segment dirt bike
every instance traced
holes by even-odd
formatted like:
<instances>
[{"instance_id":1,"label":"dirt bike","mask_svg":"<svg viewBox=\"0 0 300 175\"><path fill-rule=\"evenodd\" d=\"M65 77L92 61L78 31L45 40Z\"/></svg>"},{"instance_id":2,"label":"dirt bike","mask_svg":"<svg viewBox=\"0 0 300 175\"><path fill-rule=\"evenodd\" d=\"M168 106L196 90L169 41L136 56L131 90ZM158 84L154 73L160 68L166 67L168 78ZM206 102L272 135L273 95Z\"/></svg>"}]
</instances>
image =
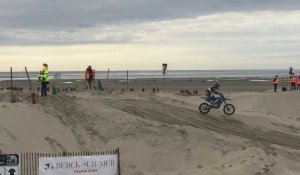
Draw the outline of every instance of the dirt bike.
<instances>
[{"instance_id":1,"label":"dirt bike","mask_svg":"<svg viewBox=\"0 0 300 175\"><path fill-rule=\"evenodd\" d=\"M231 99L225 98L222 94L219 98L218 96L215 101L214 101L212 105L207 98L208 97L202 97L208 102L201 103L199 107L199 111L203 114L206 114L210 112L210 110L214 108L219 109L223 103L225 104L223 108L223 112L227 115L233 115L235 111L235 106L231 104L227 103L227 101L231 101Z\"/></svg>"}]
</instances>

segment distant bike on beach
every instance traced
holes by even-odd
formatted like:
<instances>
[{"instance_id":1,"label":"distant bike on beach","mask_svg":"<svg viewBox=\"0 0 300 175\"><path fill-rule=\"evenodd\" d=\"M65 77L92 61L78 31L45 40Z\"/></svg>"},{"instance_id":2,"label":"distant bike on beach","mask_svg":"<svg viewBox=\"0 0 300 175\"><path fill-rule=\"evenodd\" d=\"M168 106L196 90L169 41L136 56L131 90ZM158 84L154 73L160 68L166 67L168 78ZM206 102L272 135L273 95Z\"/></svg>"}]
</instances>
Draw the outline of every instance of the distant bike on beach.
<instances>
[{"instance_id":1,"label":"distant bike on beach","mask_svg":"<svg viewBox=\"0 0 300 175\"><path fill-rule=\"evenodd\" d=\"M202 114L206 114L210 112L211 109L219 109L223 103L225 104L223 108L223 112L227 115L233 115L235 112L235 106L231 104L227 103L227 101L231 101L231 99L225 98L222 94L221 96L216 98L212 103L211 100L207 99L207 97L200 97L203 98L208 102L204 102L199 105L199 110Z\"/></svg>"}]
</instances>

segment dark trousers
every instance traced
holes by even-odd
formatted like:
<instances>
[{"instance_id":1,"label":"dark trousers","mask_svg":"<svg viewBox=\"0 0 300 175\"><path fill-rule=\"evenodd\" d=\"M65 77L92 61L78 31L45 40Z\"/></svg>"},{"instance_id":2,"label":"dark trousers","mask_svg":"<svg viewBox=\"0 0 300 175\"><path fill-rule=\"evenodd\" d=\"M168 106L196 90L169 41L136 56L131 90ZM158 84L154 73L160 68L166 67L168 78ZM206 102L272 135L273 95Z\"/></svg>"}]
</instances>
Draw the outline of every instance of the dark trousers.
<instances>
[{"instance_id":1,"label":"dark trousers","mask_svg":"<svg viewBox=\"0 0 300 175\"><path fill-rule=\"evenodd\" d=\"M87 81L88 83L88 88L91 89L92 87L93 78L91 77L89 77Z\"/></svg>"},{"instance_id":2,"label":"dark trousers","mask_svg":"<svg viewBox=\"0 0 300 175\"><path fill-rule=\"evenodd\" d=\"M274 92L278 92L277 91L278 84L274 84Z\"/></svg>"},{"instance_id":3,"label":"dark trousers","mask_svg":"<svg viewBox=\"0 0 300 175\"><path fill-rule=\"evenodd\" d=\"M291 90L296 90L296 83L291 83Z\"/></svg>"},{"instance_id":4,"label":"dark trousers","mask_svg":"<svg viewBox=\"0 0 300 175\"><path fill-rule=\"evenodd\" d=\"M42 82L41 85L41 96L47 96L47 88L48 82Z\"/></svg>"}]
</instances>

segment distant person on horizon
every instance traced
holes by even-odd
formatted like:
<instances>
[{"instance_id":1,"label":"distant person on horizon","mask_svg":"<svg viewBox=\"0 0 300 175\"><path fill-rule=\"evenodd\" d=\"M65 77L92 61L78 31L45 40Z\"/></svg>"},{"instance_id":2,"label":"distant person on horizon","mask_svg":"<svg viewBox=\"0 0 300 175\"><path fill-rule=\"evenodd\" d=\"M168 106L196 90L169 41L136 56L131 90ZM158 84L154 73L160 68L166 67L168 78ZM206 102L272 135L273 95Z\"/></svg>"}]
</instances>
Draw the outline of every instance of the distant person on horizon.
<instances>
[{"instance_id":1,"label":"distant person on horizon","mask_svg":"<svg viewBox=\"0 0 300 175\"><path fill-rule=\"evenodd\" d=\"M291 77L290 78L291 87L291 91L293 90L297 90L296 89L297 75L296 77L295 73L292 73Z\"/></svg>"},{"instance_id":2,"label":"distant person on horizon","mask_svg":"<svg viewBox=\"0 0 300 175\"><path fill-rule=\"evenodd\" d=\"M297 83L297 90L300 90L300 76L298 76Z\"/></svg>"},{"instance_id":3,"label":"distant person on horizon","mask_svg":"<svg viewBox=\"0 0 300 175\"><path fill-rule=\"evenodd\" d=\"M43 66L40 71L38 78L41 82L41 94L42 98L43 96L47 96L47 86L49 83L49 78L48 65L45 63L43 63Z\"/></svg>"},{"instance_id":4,"label":"distant person on horizon","mask_svg":"<svg viewBox=\"0 0 300 175\"><path fill-rule=\"evenodd\" d=\"M273 80L274 90L274 92L277 92L277 89L279 82L278 74L277 76L276 74Z\"/></svg>"},{"instance_id":5,"label":"distant person on horizon","mask_svg":"<svg viewBox=\"0 0 300 175\"><path fill-rule=\"evenodd\" d=\"M88 67L85 71L86 88L89 89L93 88L92 87L92 81L95 80L95 70L93 70L91 66L88 66Z\"/></svg>"}]
</instances>

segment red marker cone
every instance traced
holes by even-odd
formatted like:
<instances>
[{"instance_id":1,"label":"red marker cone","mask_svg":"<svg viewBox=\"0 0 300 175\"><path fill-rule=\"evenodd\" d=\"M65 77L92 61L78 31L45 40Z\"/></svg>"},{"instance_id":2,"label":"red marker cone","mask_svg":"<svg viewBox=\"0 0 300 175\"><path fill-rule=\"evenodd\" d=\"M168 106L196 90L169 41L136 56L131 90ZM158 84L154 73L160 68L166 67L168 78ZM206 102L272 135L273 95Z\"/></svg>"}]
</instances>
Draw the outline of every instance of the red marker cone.
<instances>
[{"instance_id":1,"label":"red marker cone","mask_svg":"<svg viewBox=\"0 0 300 175\"><path fill-rule=\"evenodd\" d=\"M34 91L32 93L32 104L36 104L36 95Z\"/></svg>"}]
</instances>

